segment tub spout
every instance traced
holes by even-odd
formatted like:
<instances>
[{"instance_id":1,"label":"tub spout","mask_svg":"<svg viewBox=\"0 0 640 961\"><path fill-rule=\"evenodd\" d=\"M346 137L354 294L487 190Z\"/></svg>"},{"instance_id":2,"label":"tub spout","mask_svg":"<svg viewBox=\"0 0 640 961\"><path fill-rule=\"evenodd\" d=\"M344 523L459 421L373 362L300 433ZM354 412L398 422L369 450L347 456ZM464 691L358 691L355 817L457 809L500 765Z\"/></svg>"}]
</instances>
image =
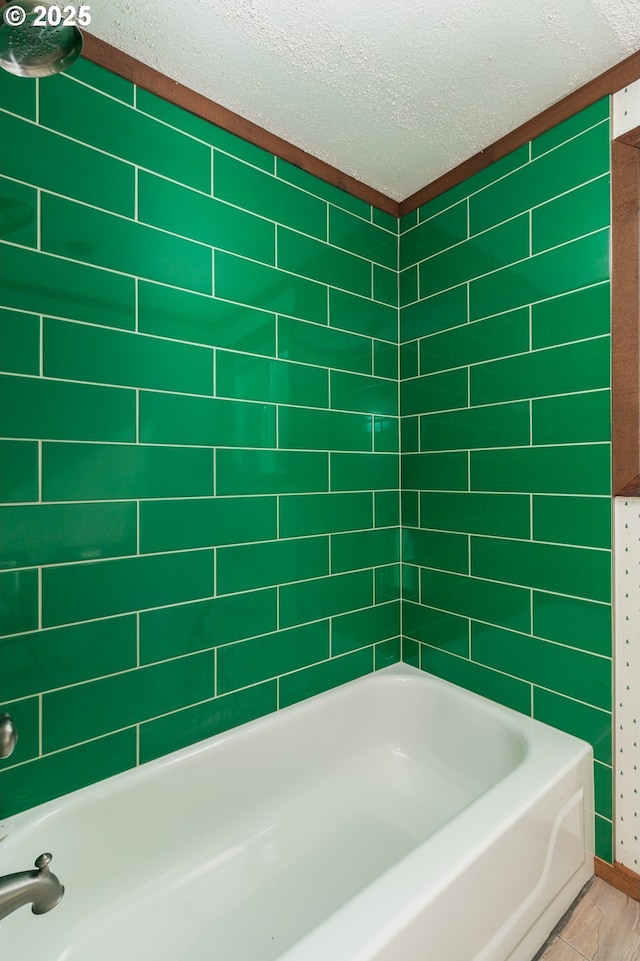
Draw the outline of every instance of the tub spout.
<instances>
[{"instance_id":1,"label":"tub spout","mask_svg":"<svg viewBox=\"0 0 640 961\"><path fill-rule=\"evenodd\" d=\"M56 875L49 871L49 864L52 859L52 855L48 853L42 853L35 861L36 870L25 871L0 877L0 920L24 905L31 903L33 914L44 914L56 906L64 895L64 887L60 882Z\"/></svg>"}]
</instances>

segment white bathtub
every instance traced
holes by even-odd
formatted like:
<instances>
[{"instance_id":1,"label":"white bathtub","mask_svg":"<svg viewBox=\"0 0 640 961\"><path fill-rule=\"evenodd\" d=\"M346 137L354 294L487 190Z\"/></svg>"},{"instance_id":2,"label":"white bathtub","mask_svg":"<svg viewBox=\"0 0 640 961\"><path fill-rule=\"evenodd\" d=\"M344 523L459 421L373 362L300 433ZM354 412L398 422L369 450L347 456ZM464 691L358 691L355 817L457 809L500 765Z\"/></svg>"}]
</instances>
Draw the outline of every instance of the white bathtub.
<instances>
[{"instance_id":1,"label":"white bathtub","mask_svg":"<svg viewBox=\"0 0 640 961\"><path fill-rule=\"evenodd\" d=\"M17 816L0 824L0 874L29 869L40 852L53 853L52 869L67 888L64 899L51 913L35 917L26 906L0 922L0 958L16 961L375 961L529 961L593 872L591 752L589 745L407 666L397 665Z\"/></svg>"}]
</instances>

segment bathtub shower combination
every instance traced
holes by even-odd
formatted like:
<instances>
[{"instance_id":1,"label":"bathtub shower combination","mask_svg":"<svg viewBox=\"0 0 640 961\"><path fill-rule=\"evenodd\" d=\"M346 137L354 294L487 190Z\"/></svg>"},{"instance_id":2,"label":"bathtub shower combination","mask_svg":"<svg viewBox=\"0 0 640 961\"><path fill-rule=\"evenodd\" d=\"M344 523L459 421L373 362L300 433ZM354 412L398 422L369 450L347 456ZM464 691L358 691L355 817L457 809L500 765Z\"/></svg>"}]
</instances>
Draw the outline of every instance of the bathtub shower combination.
<instances>
[{"instance_id":1,"label":"bathtub shower combination","mask_svg":"<svg viewBox=\"0 0 640 961\"><path fill-rule=\"evenodd\" d=\"M67 892L54 910L37 918L24 906L0 922L0 954L12 961L170 961L274 961L529 961L593 873L591 748L581 741L405 665L396 665L7 820L0 827L0 875L29 869L40 852L53 852L55 870Z\"/></svg>"}]
</instances>

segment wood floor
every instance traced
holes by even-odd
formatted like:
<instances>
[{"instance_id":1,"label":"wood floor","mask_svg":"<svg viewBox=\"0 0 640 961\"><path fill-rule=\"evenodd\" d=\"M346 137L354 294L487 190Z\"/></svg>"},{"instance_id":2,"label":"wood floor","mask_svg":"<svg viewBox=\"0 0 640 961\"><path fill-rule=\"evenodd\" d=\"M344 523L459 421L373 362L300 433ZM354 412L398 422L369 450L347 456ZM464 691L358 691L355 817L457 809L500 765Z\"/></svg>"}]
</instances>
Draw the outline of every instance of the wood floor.
<instances>
[{"instance_id":1,"label":"wood floor","mask_svg":"<svg viewBox=\"0 0 640 961\"><path fill-rule=\"evenodd\" d=\"M628 897L599 878L595 878L584 891L570 913L566 916L553 934L549 942L533 961L640 961L640 903Z\"/></svg>"}]
</instances>

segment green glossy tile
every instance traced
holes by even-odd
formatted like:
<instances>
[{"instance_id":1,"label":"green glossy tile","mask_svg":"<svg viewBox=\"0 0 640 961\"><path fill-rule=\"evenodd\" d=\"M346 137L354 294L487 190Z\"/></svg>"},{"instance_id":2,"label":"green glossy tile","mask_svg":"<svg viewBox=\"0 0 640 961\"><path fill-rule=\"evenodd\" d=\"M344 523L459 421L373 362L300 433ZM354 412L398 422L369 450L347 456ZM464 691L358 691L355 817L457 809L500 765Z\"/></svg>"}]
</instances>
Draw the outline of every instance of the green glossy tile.
<instances>
[{"instance_id":1,"label":"green glossy tile","mask_svg":"<svg viewBox=\"0 0 640 961\"><path fill-rule=\"evenodd\" d=\"M420 597L420 571L418 567L406 564L404 561L401 566L401 593L403 599L410 600L419 603Z\"/></svg>"},{"instance_id":2,"label":"green glossy tile","mask_svg":"<svg viewBox=\"0 0 640 961\"><path fill-rule=\"evenodd\" d=\"M609 601L611 597L611 555L609 551L604 551L540 543L478 537L473 537L472 542L472 573L477 576L600 601Z\"/></svg>"},{"instance_id":3,"label":"green glossy tile","mask_svg":"<svg viewBox=\"0 0 640 961\"><path fill-rule=\"evenodd\" d=\"M2 678L0 698L18 698L134 668L137 660L136 616L112 618L5 639L0 644L0 674Z\"/></svg>"},{"instance_id":4,"label":"green glossy tile","mask_svg":"<svg viewBox=\"0 0 640 961\"><path fill-rule=\"evenodd\" d=\"M331 407L338 410L355 411L393 415L397 415L397 381L336 371L331 371L330 375L331 397Z\"/></svg>"},{"instance_id":5,"label":"green glossy tile","mask_svg":"<svg viewBox=\"0 0 640 961\"><path fill-rule=\"evenodd\" d=\"M326 660L329 656L329 622L325 621L286 630L226 646L217 652L217 693L222 694L283 674L298 670L311 664Z\"/></svg>"},{"instance_id":6,"label":"green glossy tile","mask_svg":"<svg viewBox=\"0 0 640 961\"><path fill-rule=\"evenodd\" d=\"M138 180L138 217L139 221L205 244L271 264L275 263L275 230L274 225L258 217L180 185L141 171Z\"/></svg>"},{"instance_id":7,"label":"green glossy tile","mask_svg":"<svg viewBox=\"0 0 640 961\"><path fill-rule=\"evenodd\" d=\"M61 79L54 82L59 82L67 78L72 77L128 104L134 104L134 84L130 81L105 68L99 66L81 56L70 68L66 68L64 75L56 75Z\"/></svg>"},{"instance_id":8,"label":"green glossy tile","mask_svg":"<svg viewBox=\"0 0 640 961\"><path fill-rule=\"evenodd\" d=\"M113 269L200 292L210 293L212 282L211 252L209 248L146 226L44 193L41 200L42 220L41 234L43 250L94 265Z\"/></svg>"},{"instance_id":9,"label":"green glossy tile","mask_svg":"<svg viewBox=\"0 0 640 961\"><path fill-rule=\"evenodd\" d=\"M381 604L353 613L337 616L332 619L331 650L332 656L343 654L397 636L400 630L400 604L397 600L386 604Z\"/></svg>"},{"instance_id":10,"label":"green glossy tile","mask_svg":"<svg viewBox=\"0 0 640 961\"><path fill-rule=\"evenodd\" d=\"M279 682L279 699L280 707L285 707L311 696L348 682L373 671L372 649L367 648L329 660L282 677Z\"/></svg>"},{"instance_id":11,"label":"green glossy tile","mask_svg":"<svg viewBox=\"0 0 640 961\"><path fill-rule=\"evenodd\" d=\"M42 573L42 588L43 626L47 627L149 608L211 596L213 592L213 549L189 552L68 565L44 569Z\"/></svg>"},{"instance_id":12,"label":"green glossy tile","mask_svg":"<svg viewBox=\"0 0 640 961\"><path fill-rule=\"evenodd\" d=\"M362 217L366 220L370 218L371 206L364 201L284 160L277 158L277 173L280 178L324 199L337 206L350 211Z\"/></svg>"},{"instance_id":13,"label":"green glossy tile","mask_svg":"<svg viewBox=\"0 0 640 961\"><path fill-rule=\"evenodd\" d=\"M3 306L40 313L53 314L112 327L135 329L135 282L132 278L29 250L0 245L0 287ZM34 277L39 280L34 285Z\"/></svg>"},{"instance_id":14,"label":"green glossy tile","mask_svg":"<svg viewBox=\"0 0 640 961\"><path fill-rule=\"evenodd\" d=\"M374 572L374 581L375 603L380 604L399 599L401 591L401 563L383 566L376 568Z\"/></svg>"},{"instance_id":15,"label":"green glossy tile","mask_svg":"<svg viewBox=\"0 0 640 961\"><path fill-rule=\"evenodd\" d=\"M38 627L38 575L36 570L23 570L0 573L0 635L6 635L32 631Z\"/></svg>"},{"instance_id":16,"label":"green glossy tile","mask_svg":"<svg viewBox=\"0 0 640 961\"><path fill-rule=\"evenodd\" d=\"M609 230L605 229L594 234L503 268L499 272L472 281L470 287L470 319L474 320L548 298L609 279Z\"/></svg>"},{"instance_id":17,"label":"green glossy tile","mask_svg":"<svg viewBox=\"0 0 640 961\"><path fill-rule=\"evenodd\" d=\"M43 443L43 500L91 500L133 498L181 497L213 494L213 458L212 451L198 448L157 447L146 445Z\"/></svg>"},{"instance_id":18,"label":"green glossy tile","mask_svg":"<svg viewBox=\"0 0 640 961\"><path fill-rule=\"evenodd\" d=\"M402 344L400 351L400 376L401 380L411 377L417 376L419 372L418 364L419 360L419 346L418 341L412 341Z\"/></svg>"},{"instance_id":19,"label":"green glossy tile","mask_svg":"<svg viewBox=\"0 0 640 961\"><path fill-rule=\"evenodd\" d=\"M402 638L400 636L376 644L374 650L374 670L377 671L393 664L398 663L401 659L401 652Z\"/></svg>"},{"instance_id":20,"label":"green glossy tile","mask_svg":"<svg viewBox=\"0 0 640 961\"><path fill-rule=\"evenodd\" d=\"M398 491L378 491L374 493L374 501L375 527L385 527L398 526L400 523L400 503Z\"/></svg>"},{"instance_id":21,"label":"green glossy tile","mask_svg":"<svg viewBox=\"0 0 640 961\"><path fill-rule=\"evenodd\" d=\"M332 491L382 490L389 489L398 489L398 455L382 453L369 454L332 453L330 457L330 482Z\"/></svg>"},{"instance_id":22,"label":"green glossy tile","mask_svg":"<svg viewBox=\"0 0 640 961\"><path fill-rule=\"evenodd\" d=\"M0 176L0 239L24 246L37 247L37 191L33 189Z\"/></svg>"},{"instance_id":23,"label":"green glossy tile","mask_svg":"<svg viewBox=\"0 0 640 961\"><path fill-rule=\"evenodd\" d=\"M467 200L453 206L404 234L400 244L400 270L405 268L434 255L462 241L467 239Z\"/></svg>"},{"instance_id":24,"label":"green glossy tile","mask_svg":"<svg viewBox=\"0 0 640 961\"><path fill-rule=\"evenodd\" d=\"M612 764L612 718L610 713L570 699L548 690L534 688L534 717L538 720L592 743L595 759L606 764Z\"/></svg>"},{"instance_id":25,"label":"green glossy tile","mask_svg":"<svg viewBox=\"0 0 640 961\"><path fill-rule=\"evenodd\" d=\"M35 697L14 702L5 700L5 694L0 697L0 713L7 713L11 715L19 734L18 740L14 750L8 759L0 759L0 773L3 779L3 788L7 768L38 757L40 750L40 711L39 698Z\"/></svg>"},{"instance_id":26,"label":"green glossy tile","mask_svg":"<svg viewBox=\"0 0 640 961\"><path fill-rule=\"evenodd\" d=\"M471 404L488 404L540 396L609 387L610 383L610 338L604 337L568 345L555 347L492 362L473 366L470 372Z\"/></svg>"},{"instance_id":27,"label":"green glossy tile","mask_svg":"<svg viewBox=\"0 0 640 961\"><path fill-rule=\"evenodd\" d=\"M475 448L511 447L520 444L527 444L529 440L529 402L498 404L442 413L425 414L421 419L420 434L421 450L447 450Z\"/></svg>"},{"instance_id":28,"label":"green glossy tile","mask_svg":"<svg viewBox=\"0 0 640 961\"><path fill-rule=\"evenodd\" d=\"M495 583L474 577L425 569L421 570L421 595L423 604L463 616L474 618L517 630L525 631L530 629L530 591L524 588Z\"/></svg>"},{"instance_id":29,"label":"green glossy tile","mask_svg":"<svg viewBox=\"0 0 640 961\"><path fill-rule=\"evenodd\" d=\"M323 324L327 324L327 288L323 285L299 276L216 250L214 257L215 267L215 296L231 301L312 321Z\"/></svg>"},{"instance_id":30,"label":"green glossy tile","mask_svg":"<svg viewBox=\"0 0 640 961\"><path fill-rule=\"evenodd\" d=\"M612 655L612 615L611 606L607 604L599 604L586 600L533 591L533 633L542 638L609 657Z\"/></svg>"},{"instance_id":31,"label":"green glossy tile","mask_svg":"<svg viewBox=\"0 0 640 961\"><path fill-rule=\"evenodd\" d=\"M397 269L398 245L398 238L377 226L336 207L329 207L329 235L328 239L331 244L393 270Z\"/></svg>"},{"instance_id":32,"label":"green glossy tile","mask_svg":"<svg viewBox=\"0 0 640 961\"><path fill-rule=\"evenodd\" d=\"M609 389L534 401L532 405L532 436L534 444L575 443L606 441L611 440L610 390Z\"/></svg>"},{"instance_id":33,"label":"green glossy tile","mask_svg":"<svg viewBox=\"0 0 640 961\"><path fill-rule=\"evenodd\" d=\"M337 289L331 288L329 292L329 322L332 327L383 339L388 341L397 342L398 322L397 309L381 303Z\"/></svg>"},{"instance_id":34,"label":"green glossy tile","mask_svg":"<svg viewBox=\"0 0 640 961\"><path fill-rule=\"evenodd\" d=\"M136 553L136 503L120 501L115 503L92 504L15 506L0 508L0 567L13 568L126 555Z\"/></svg>"},{"instance_id":35,"label":"green glossy tile","mask_svg":"<svg viewBox=\"0 0 640 961\"><path fill-rule=\"evenodd\" d=\"M407 491L404 490L400 492L401 498L401 517L403 527L419 527L419 496L417 491L411 490Z\"/></svg>"},{"instance_id":36,"label":"green glossy tile","mask_svg":"<svg viewBox=\"0 0 640 961\"><path fill-rule=\"evenodd\" d=\"M19 144L21 150L4 150L0 158L0 173L25 181L35 186L127 216L133 216L135 208L135 167L76 141L68 139L44 128L0 113L0 138L5 142ZM44 156L48 162L41 162Z\"/></svg>"},{"instance_id":37,"label":"green glossy tile","mask_svg":"<svg viewBox=\"0 0 640 961\"><path fill-rule=\"evenodd\" d=\"M403 454L418 452L419 448L419 416L413 416L411 417L402 417L400 420L400 432L401 450Z\"/></svg>"},{"instance_id":38,"label":"green glossy tile","mask_svg":"<svg viewBox=\"0 0 640 961\"><path fill-rule=\"evenodd\" d=\"M596 498L561 496L534 496L533 501L533 536L536 540L601 548L610 548L612 519L611 512L611 501L607 498Z\"/></svg>"},{"instance_id":39,"label":"green glossy tile","mask_svg":"<svg viewBox=\"0 0 640 961\"><path fill-rule=\"evenodd\" d=\"M170 391L207 394L213 394L213 355L211 349L172 342L163 339L45 318L43 342L44 374L50 377Z\"/></svg>"},{"instance_id":40,"label":"green glossy tile","mask_svg":"<svg viewBox=\"0 0 640 961\"><path fill-rule=\"evenodd\" d=\"M446 493L430 492L420 494L420 519L422 527L439 530L458 531L473 534L493 535L503 537L530 538L530 497L523 495L468 493Z\"/></svg>"},{"instance_id":41,"label":"green glossy tile","mask_svg":"<svg viewBox=\"0 0 640 961\"><path fill-rule=\"evenodd\" d=\"M406 415L464 407L468 405L468 372L465 367L457 370L410 379L402 382L400 392L401 415Z\"/></svg>"},{"instance_id":42,"label":"green glossy tile","mask_svg":"<svg viewBox=\"0 0 640 961\"><path fill-rule=\"evenodd\" d=\"M314 537L220 548L217 552L216 565L216 586L218 594L226 594L310 578L323 576L329 573L329 541L327 537Z\"/></svg>"},{"instance_id":43,"label":"green glossy tile","mask_svg":"<svg viewBox=\"0 0 640 961\"><path fill-rule=\"evenodd\" d=\"M327 407L329 399L329 380L327 370L317 367L218 350L216 357L216 394L220 397L228 397L310 407Z\"/></svg>"},{"instance_id":44,"label":"green glossy tile","mask_svg":"<svg viewBox=\"0 0 640 961\"><path fill-rule=\"evenodd\" d=\"M211 185L211 148L135 110L131 107L80 84L65 82L40 85L40 124L135 164L207 192Z\"/></svg>"},{"instance_id":45,"label":"green glossy tile","mask_svg":"<svg viewBox=\"0 0 640 961\"><path fill-rule=\"evenodd\" d=\"M331 573L341 573L394 563L399 560L399 533L397 528L383 528L352 533L334 534L331 538Z\"/></svg>"},{"instance_id":46,"label":"green glossy tile","mask_svg":"<svg viewBox=\"0 0 640 961\"><path fill-rule=\"evenodd\" d=\"M139 331L182 340L275 356L275 316L270 313L226 302L210 297L140 281L138 305Z\"/></svg>"},{"instance_id":47,"label":"green glossy tile","mask_svg":"<svg viewBox=\"0 0 640 961\"><path fill-rule=\"evenodd\" d=\"M374 341L374 374L379 377L392 378L396 383L397 389L398 367L398 347L394 344L389 344L378 341Z\"/></svg>"},{"instance_id":48,"label":"green glossy tile","mask_svg":"<svg viewBox=\"0 0 640 961\"><path fill-rule=\"evenodd\" d=\"M0 76L0 108L25 117L35 120L36 116L37 80L15 76L2 69Z\"/></svg>"},{"instance_id":49,"label":"green glossy tile","mask_svg":"<svg viewBox=\"0 0 640 961\"><path fill-rule=\"evenodd\" d=\"M535 158L553 148L575 136L601 121L609 118L609 97L605 96L547 131L536 138L531 143L531 149L532 157Z\"/></svg>"},{"instance_id":50,"label":"green glossy tile","mask_svg":"<svg viewBox=\"0 0 640 961\"><path fill-rule=\"evenodd\" d=\"M402 234L414 227L418 222L418 212L417 208L401 217L399 222L400 234Z\"/></svg>"},{"instance_id":51,"label":"green glossy tile","mask_svg":"<svg viewBox=\"0 0 640 961\"><path fill-rule=\"evenodd\" d=\"M595 810L602 816L611 820L613 815L613 772L611 767L606 767L597 762L594 765Z\"/></svg>"},{"instance_id":52,"label":"green glossy tile","mask_svg":"<svg viewBox=\"0 0 640 961\"><path fill-rule=\"evenodd\" d=\"M522 215L470 239L434 256L420 264L419 272L420 292L422 297L496 271L529 255L529 215ZM486 278L486 283L490 283L492 278Z\"/></svg>"},{"instance_id":53,"label":"green glossy tile","mask_svg":"<svg viewBox=\"0 0 640 961\"><path fill-rule=\"evenodd\" d=\"M467 618L447 613L405 600L403 604L403 632L413 639L448 652L465 658L469 656L470 644L470 633L469 622Z\"/></svg>"},{"instance_id":54,"label":"green glossy tile","mask_svg":"<svg viewBox=\"0 0 640 961\"><path fill-rule=\"evenodd\" d=\"M279 497L280 524L279 528L281 537L293 537L369 528L373 525L372 498L371 493L319 494L283 495Z\"/></svg>"},{"instance_id":55,"label":"green glossy tile","mask_svg":"<svg viewBox=\"0 0 640 961\"><path fill-rule=\"evenodd\" d=\"M524 308L493 318L468 324L451 330L425 337L420 344L420 374L426 374L457 367L462 363L472 364L520 353L529 349L529 309Z\"/></svg>"},{"instance_id":56,"label":"green glossy tile","mask_svg":"<svg viewBox=\"0 0 640 961\"><path fill-rule=\"evenodd\" d=\"M472 234L481 231L539 204L580 184L595 178L609 170L610 138L607 124L602 124L574 138L551 152L539 157L471 198L470 203L470 222Z\"/></svg>"},{"instance_id":57,"label":"green glossy tile","mask_svg":"<svg viewBox=\"0 0 640 961\"><path fill-rule=\"evenodd\" d=\"M394 416L385 417L376 415L373 419L373 435L374 451L384 453L399 453L399 419Z\"/></svg>"},{"instance_id":58,"label":"green glossy tile","mask_svg":"<svg viewBox=\"0 0 640 961\"><path fill-rule=\"evenodd\" d=\"M391 214L374 206L372 209L372 219L374 223L385 228L397 236L399 223L397 216Z\"/></svg>"},{"instance_id":59,"label":"green glossy tile","mask_svg":"<svg viewBox=\"0 0 640 961\"><path fill-rule=\"evenodd\" d=\"M328 469L328 454L308 451L291 451L229 450L221 449L216 452L216 491L218 495L239 494L299 493L328 491L329 484Z\"/></svg>"},{"instance_id":60,"label":"green glossy tile","mask_svg":"<svg viewBox=\"0 0 640 961\"><path fill-rule=\"evenodd\" d=\"M600 816L596 813L594 821L595 829L595 855L601 859L611 864L614 858L613 831L613 824L608 820Z\"/></svg>"},{"instance_id":61,"label":"green glossy tile","mask_svg":"<svg viewBox=\"0 0 640 961\"><path fill-rule=\"evenodd\" d=\"M275 497L258 497L254 498L192 498L178 500L143 502L140 506L140 553L150 553L274 539L277 535L277 506Z\"/></svg>"},{"instance_id":62,"label":"green glossy tile","mask_svg":"<svg viewBox=\"0 0 640 961\"><path fill-rule=\"evenodd\" d=\"M402 641L402 661L419 669L420 663L420 650L421 644L403 636Z\"/></svg>"},{"instance_id":63,"label":"green glossy tile","mask_svg":"<svg viewBox=\"0 0 640 961\"><path fill-rule=\"evenodd\" d=\"M327 204L322 200L281 180L217 151L214 157L214 195L221 200L257 214L261 217L287 226L325 241L327 229ZM298 271L306 275L306 271Z\"/></svg>"},{"instance_id":64,"label":"green glossy tile","mask_svg":"<svg viewBox=\"0 0 640 961\"><path fill-rule=\"evenodd\" d=\"M35 378L7 376L0 376L0 434L7 437L89 440L135 441L135 391Z\"/></svg>"},{"instance_id":65,"label":"green glossy tile","mask_svg":"<svg viewBox=\"0 0 640 961\"><path fill-rule=\"evenodd\" d=\"M611 664L610 660L525 635L503 630L483 624L473 623L472 628L472 658L485 665L568 696L578 698L594 706L607 710L611 708Z\"/></svg>"},{"instance_id":66,"label":"green glossy tile","mask_svg":"<svg viewBox=\"0 0 640 961\"><path fill-rule=\"evenodd\" d=\"M532 311L532 347L536 349L561 343L610 333L610 284L606 282L534 304Z\"/></svg>"},{"instance_id":67,"label":"green glossy tile","mask_svg":"<svg viewBox=\"0 0 640 961\"><path fill-rule=\"evenodd\" d=\"M211 145L272 173L275 165L275 157L267 151L176 105L139 87L136 91L136 107L138 111L163 121L171 126Z\"/></svg>"},{"instance_id":68,"label":"green glossy tile","mask_svg":"<svg viewBox=\"0 0 640 961\"><path fill-rule=\"evenodd\" d=\"M107 678L78 685L57 692L43 695L43 748L47 753L90 738L105 734L114 729L126 727L213 696L214 692L214 665L212 653L206 653L178 659L161 664L129 671Z\"/></svg>"},{"instance_id":69,"label":"green glossy tile","mask_svg":"<svg viewBox=\"0 0 640 961\"><path fill-rule=\"evenodd\" d=\"M421 650L421 665L422 669L457 685L526 715L531 715L531 685L517 679L487 668L468 660L431 647L423 646Z\"/></svg>"},{"instance_id":70,"label":"green glossy tile","mask_svg":"<svg viewBox=\"0 0 640 961\"><path fill-rule=\"evenodd\" d=\"M396 270L391 270L376 264L373 264L373 298L377 301L390 306L397 307L399 298L398 283L398 275Z\"/></svg>"},{"instance_id":71,"label":"green glossy tile","mask_svg":"<svg viewBox=\"0 0 640 961\"><path fill-rule=\"evenodd\" d=\"M479 491L500 489L504 491L519 492L574 494L610 494L610 445L585 444L563 447L540 447L495 451L475 451L471 453L471 489Z\"/></svg>"},{"instance_id":72,"label":"green glossy tile","mask_svg":"<svg viewBox=\"0 0 640 961\"><path fill-rule=\"evenodd\" d=\"M468 318L468 293L467 284L463 284L419 301L401 309L400 314L400 338L402 342L415 339L436 332L458 326L467 322Z\"/></svg>"},{"instance_id":73,"label":"green glossy tile","mask_svg":"<svg viewBox=\"0 0 640 961\"><path fill-rule=\"evenodd\" d=\"M206 702L142 724L140 730L140 762L142 763L273 712L277 707L277 689L275 680L222 697L217 697Z\"/></svg>"},{"instance_id":74,"label":"green glossy tile","mask_svg":"<svg viewBox=\"0 0 640 961\"><path fill-rule=\"evenodd\" d=\"M358 571L358 572L319 578L298 583L279 586L280 608L280 623L283 628L366 607L373 605L373 580L371 571Z\"/></svg>"},{"instance_id":75,"label":"green glossy tile","mask_svg":"<svg viewBox=\"0 0 640 961\"><path fill-rule=\"evenodd\" d=\"M24 502L38 499L38 446L36 442L2 441L0 445L0 502Z\"/></svg>"},{"instance_id":76,"label":"green glossy tile","mask_svg":"<svg viewBox=\"0 0 640 961\"><path fill-rule=\"evenodd\" d=\"M371 339L323 326L304 323L281 317L278 321L278 354L281 358L366 374L372 373L372 356Z\"/></svg>"},{"instance_id":77,"label":"green glossy tile","mask_svg":"<svg viewBox=\"0 0 640 961\"><path fill-rule=\"evenodd\" d=\"M278 444L280 448L303 449L370 451L372 446L372 425L370 415L289 407L278 407Z\"/></svg>"},{"instance_id":78,"label":"green glossy tile","mask_svg":"<svg viewBox=\"0 0 640 961\"><path fill-rule=\"evenodd\" d=\"M569 241L609 225L611 197L610 188L610 178L608 174L600 178L559 197L533 210L532 215L532 252L536 253Z\"/></svg>"},{"instance_id":79,"label":"green glossy tile","mask_svg":"<svg viewBox=\"0 0 640 961\"><path fill-rule=\"evenodd\" d=\"M421 222L433 216L441 210L451 206L462 198L472 194L491 184L508 173L528 163L529 157L529 147L528 143L518 148L496 162L489 164L474 175L433 199L420 208L419 213Z\"/></svg>"},{"instance_id":80,"label":"green glossy tile","mask_svg":"<svg viewBox=\"0 0 640 961\"><path fill-rule=\"evenodd\" d=\"M132 768L136 766L136 731L131 729L98 739L66 751L62 751L49 756L39 758L24 766L18 766L3 774L3 790L0 802L0 816L7 817Z\"/></svg>"},{"instance_id":81,"label":"green glossy tile","mask_svg":"<svg viewBox=\"0 0 640 961\"><path fill-rule=\"evenodd\" d=\"M402 560L416 565L465 574L469 573L469 539L466 535L414 529L404 529L402 540Z\"/></svg>"},{"instance_id":82,"label":"green glossy tile","mask_svg":"<svg viewBox=\"0 0 640 961\"><path fill-rule=\"evenodd\" d=\"M453 452L440 454L418 453L403 454L401 467L402 489L464 491L468 490L468 456L466 452Z\"/></svg>"},{"instance_id":83,"label":"green glossy tile","mask_svg":"<svg viewBox=\"0 0 640 961\"><path fill-rule=\"evenodd\" d=\"M140 659L143 664L201 651L275 630L277 625L276 589L267 589L185 604L144 612L140 616Z\"/></svg>"},{"instance_id":84,"label":"green glossy tile","mask_svg":"<svg viewBox=\"0 0 640 961\"><path fill-rule=\"evenodd\" d=\"M417 265L399 272L399 302L401 308L418 300L418 270Z\"/></svg>"},{"instance_id":85,"label":"green glossy tile","mask_svg":"<svg viewBox=\"0 0 640 961\"><path fill-rule=\"evenodd\" d=\"M271 447L275 446L275 407L266 404L250 403L141 391L139 400L140 438L141 443L158 443L191 445Z\"/></svg>"},{"instance_id":86,"label":"green glossy tile","mask_svg":"<svg viewBox=\"0 0 640 961\"><path fill-rule=\"evenodd\" d=\"M0 309L0 365L3 371L13 373L38 374L40 369L40 318L35 315L8 310Z\"/></svg>"},{"instance_id":87,"label":"green glossy tile","mask_svg":"<svg viewBox=\"0 0 640 961\"><path fill-rule=\"evenodd\" d=\"M372 296L371 265L368 261L322 242L282 227L277 228L277 264L280 269L336 287L367 296Z\"/></svg>"}]
</instances>

